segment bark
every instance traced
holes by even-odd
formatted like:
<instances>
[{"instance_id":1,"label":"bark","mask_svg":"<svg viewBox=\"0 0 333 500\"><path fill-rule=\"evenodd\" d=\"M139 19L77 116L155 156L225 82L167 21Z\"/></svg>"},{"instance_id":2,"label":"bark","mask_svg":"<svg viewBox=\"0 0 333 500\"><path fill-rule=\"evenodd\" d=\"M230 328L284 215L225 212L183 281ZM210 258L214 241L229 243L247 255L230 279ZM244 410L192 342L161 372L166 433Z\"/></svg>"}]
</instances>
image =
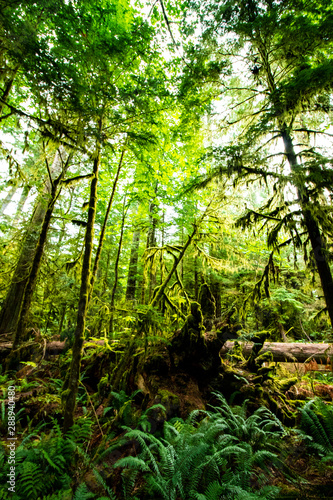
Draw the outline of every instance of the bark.
<instances>
[{"instance_id":1,"label":"bark","mask_svg":"<svg viewBox=\"0 0 333 500\"><path fill-rule=\"evenodd\" d=\"M135 301L136 284L137 278L138 258L139 254L140 234L140 229L136 229L133 233L132 243L130 257L128 275L127 281L126 298L127 301Z\"/></svg>"},{"instance_id":2,"label":"bark","mask_svg":"<svg viewBox=\"0 0 333 500\"><path fill-rule=\"evenodd\" d=\"M70 154L59 175L54 181L50 177L51 189L50 198L43 222L42 227L37 244L26 285L24 289L23 298L15 334L12 351L7 363L7 368L10 368L11 363L15 361L15 351L24 337L25 332L27 325L28 317L35 288L47 238L55 203L60 193L61 189L58 192L58 186L61 185L61 181L69 165L71 158Z\"/></svg>"},{"instance_id":3,"label":"bark","mask_svg":"<svg viewBox=\"0 0 333 500\"><path fill-rule=\"evenodd\" d=\"M10 332L14 332L16 328L22 303L24 291L26 286L39 237L42 226L48 206L48 202L52 187L48 178L46 179L44 191L37 201L30 223L23 240L20 253L10 285L0 313L0 334ZM53 176L56 177L59 170L59 158L56 156L50 169Z\"/></svg>"},{"instance_id":4,"label":"bark","mask_svg":"<svg viewBox=\"0 0 333 500\"><path fill-rule=\"evenodd\" d=\"M194 258L194 292L195 300L198 301L199 295L199 282L198 263L198 259L197 254Z\"/></svg>"},{"instance_id":5,"label":"bark","mask_svg":"<svg viewBox=\"0 0 333 500\"><path fill-rule=\"evenodd\" d=\"M19 68L19 66L17 66L17 67L13 69L13 73L11 77L7 82L3 93L1 97L0 106L0 118L6 118L2 116L7 100L9 96L14 83L17 72Z\"/></svg>"},{"instance_id":6,"label":"bark","mask_svg":"<svg viewBox=\"0 0 333 500\"><path fill-rule=\"evenodd\" d=\"M0 211L0 216L2 216L10 203L16 192L18 188L16 185L12 186L10 190L7 194L5 198L3 200L1 204Z\"/></svg>"},{"instance_id":7,"label":"bark","mask_svg":"<svg viewBox=\"0 0 333 500\"><path fill-rule=\"evenodd\" d=\"M328 364L330 359L333 355L333 348L331 344L323 343L280 343L266 342L260 354L269 351L273 353L273 362L302 362L314 360L319 363ZM46 355L52 355L62 354L66 347L66 341L51 341L46 344ZM234 346L234 341L227 341L219 352L220 356L224 359ZM12 342L0 342L0 355L8 353L12 346ZM245 357L249 356L251 352L253 344L250 342L242 344L242 352ZM105 340L97 340L93 343L102 347L105 343ZM91 347L91 342L86 341L82 345L89 344Z\"/></svg>"},{"instance_id":8,"label":"bark","mask_svg":"<svg viewBox=\"0 0 333 500\"><path fill-rule=\"evenodd\" d=\"M273 361L280 362L304 362L312 359L318 362L327 363L333 355L333 347L331 344L317 343L285 343L265 342L260 354L270 351L273 356ZM220 356L224 359L234 346L235 342L233 341L227 341L220 351ZM250 356L253 347L253 343L249 342L246 343L238 342L242 347L242 352L245 357Z\"/></svg>"},{"instance_id":9,"label":"bark","mask_svg":"<svg viewBox=\"0 0 333 500\"><path fill-rule=\"evenodd\" d=\"M156 247L157 242L156 241L156 233L157 219L156 217L157 205L152 201L149 206L149 219L150 223L147 236L147 249L154 247ZM149 270L148 281L148 302L151 299L153 291L156 286L156 267L153 261ZM158 186L156 182L155 191L155 195L157 192Z\"/></svg>"},{"instance_id":10,"label":"bark","mask_svg":"<svg viewBox=\"0 0 333 500\"><path fill-rule=\"evenodd\" d=\"M107 225L108 219L114 198L115 193L119 178L120 173L122 166L124 156L126 149L124 148L121 154L121 157L119 162L118 167L114 181L108 205L105 215L99 239L99 242L96 253L91 279L89 298L89 302L90 301L94 286L98 269L101 254Z\"/></svg>"},{"instance_id":11,"label":"bark","mask_svg":"<svg viewBox=\"0 0 333 500\"><path fill-rule=\"evenodd\" d=\"M97 145L93 168L93 176L91 182L88 215L88 219L86 229L80 292L76 327L74 335L74 341L72 349L72 359L68 379L66 380L63 394L64 404L64 421L63 430L65 434L73 424L75 407L80 375L82 352L84 340L86 316L88 308L89 293L91 278L91 265L95 219L97 202L97 192L98 176L101 154L101 147L99 143ZM99 121L99 133L102 129L102 120Z\"/></svg>"},{"instance_id":12,"label":"bark","mask_svg":"<svg viewBox=\"0 0 333 500\"><path fill-rule=\"evenodd\" d=\"M124 201L123 214L122 219L120 236L117 253L114 270L114 282L111 294L110 307L111 316L110 314L109 333L113 333L114 319L114 309L115 295L118 284L118 278L119 264L122 247L123 237L124 231L125 219L127 211L125 209L125 199Z\"/></svg>"},{"instance_id":13,"label":"bark","mask_svg":"<svg viewBox=\"0 0 333 500\"><path fill-rule=\"evenodd\" d=\"M284 110L283 103L281 103L270 64L267 49L259 33L257 34L254 41L259 51L266 76L268 86L271 96L272 102L276 110L277 120L284 147L284 151L292 173L294 185L296 188L300 206L302 211L305 226L308 233L310 242L315 259L317 269L320 279L328 313L333 327L333 280L331 270L327 258L327 253L324 240L321 233L319 225L313 214L311 207L311 203L302 173L302 167L299 163L294 147L293 141L288 127L284 119Z\"/></svg>"},{"instance_id":14,"label":"bark","mask_svg":"<svg viewBox=\"0 0 333 500\"><path fill-rule=\"evenodd\" d=\"M30 192L31 188L31 186L26 185L23 189L21 195L16 209L16 213L14 219L13 224L16 225L18 221L19 220L24 206L26 202Z\"/></svg>"},{"instance_id":15,"label":"bark","mask_svg":"<svg viewBox=\"0 0 333 500\"><path fill-rule=\"evenodd\" d=\"M197 233L198 225L196 224L192 232L189 236L178 257L174 259L174 263L166 278L162 284L154 290L154 294L150 303L151 306L156 306L159 302L163 296L166 288L172 276L176 270L178 265L181 261L196 234Z\"/></svg>"}]
</instances>

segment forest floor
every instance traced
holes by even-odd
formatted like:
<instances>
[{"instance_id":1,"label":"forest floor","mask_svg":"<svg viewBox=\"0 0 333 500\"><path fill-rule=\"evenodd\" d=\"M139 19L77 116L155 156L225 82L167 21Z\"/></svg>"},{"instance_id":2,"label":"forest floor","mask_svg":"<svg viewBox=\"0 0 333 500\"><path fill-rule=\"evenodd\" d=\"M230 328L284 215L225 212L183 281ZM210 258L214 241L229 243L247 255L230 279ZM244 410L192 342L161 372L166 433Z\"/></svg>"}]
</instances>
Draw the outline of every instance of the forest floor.
<instances>
[{"instance_id":1,"label":"forest floor","mask_svg":"<svg viewBox=\"0 0 333 500\"><path fill-rule=\"evenodd\" d=\"M86 455L93 457L101 453L105 455L103 465L96 466L100 474L105 476L115 492L120 491L121 473L113 468L116 461L130 455L136 456L138 451L135 443L131 442L115 447L116 443L124 437L124 426L135 428L141 422L149 423L150 432L158 435L163 427L163 421L181 417L185 420L191 411L198 409L204 410L211 401L211 396L207 387L201 388L193 376L175 371L166 375L162 362L158 368L152 357L141 366L142 372L137 374L136 381L129 384L129 392L119 389L115 392L109 382L110 368L114 354L102 346L86 349L82 367L82 374L75 417L91 419L91 435L84 445ZM316 451L293 430L299 428L300 418L299 410L309 401L317 397L331 405L333 393L333 372L312 371L303 375L299 365L296 370L297 381L284 392L285 401L294 411L295 419L294 424L286 423L290 433L281 440L280 447L281 466L270 465L267 475L267 485L280 487L279 499L333 499L333 460L322 462L322 455ZM17 445L30 435L44 433L58 422L61 426L62 410L61 394L64 378L69 365L70 355L69 351L41 360L39 364L28 360L10 379L4 375L0 376L0 389L3 394L2 404L3 420L0 428L2 444L6 438L5 418L6 392L8 386L16 386ZM85 482L89 490L98 493L100 486L91 470L83 467L81 472L76 471L73 480L78 484ZM295 376L295 365L276 364L275 377L280 380ZM238 393L229 387L226 396L231 407L234 403L241 404ZM243 378L246 387L251 386L252 373L245 373L243 368L236 377ZM261 405L262 399L253 394L249 406L250 412ZM148 412L155 405L164 405L165 411L155 410ZM149 378L151 386L158 386L153 395L147 387ZM252 481L255 489L257 486L254 473ZM109 470L108 475L103 474L105 466ZM223 394L223 384L218 388ZM111 446L110 454L106 451Z\"/></svg>"}]
</instances>

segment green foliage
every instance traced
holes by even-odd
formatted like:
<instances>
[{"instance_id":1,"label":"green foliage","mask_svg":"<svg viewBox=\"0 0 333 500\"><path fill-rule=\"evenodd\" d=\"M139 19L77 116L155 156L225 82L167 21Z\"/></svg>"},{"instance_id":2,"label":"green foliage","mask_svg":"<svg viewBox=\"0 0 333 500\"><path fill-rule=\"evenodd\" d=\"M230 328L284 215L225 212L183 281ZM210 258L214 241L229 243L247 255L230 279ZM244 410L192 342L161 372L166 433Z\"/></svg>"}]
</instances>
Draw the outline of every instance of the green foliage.
<instances>
[{"instance_id":1,"label":"green foliage","mask_svg":"<svg viewBox=\"0 0 333 500\"><path fill-rule=\"evenodd\" d=\"M301 421L300 426L310 447L317 451L320 454L325 456L333 454L333 407L318 398L307 402L301 410Z\"/></svg>"},{"instance_id":2,"label":"green foliage","mask_svg":"<svg viewBox=\"0 0 333 500\"><path fill-rule=\"evenodd\" d=\"M246 418L246 407L237 407L232 411L221 394L215 394L220 406L214 406L211 411L193 411L186 422L177 421L173 424L165 422L164 427L164 437L158 438L139 430L127 429L126 439L137 441L140 446L140 454L135 457L126 457L118 461L114 467L122 467L123 487L125 498L129 498L138 478L144 476L146 484L145 488L149 498L159 498L167 500L186 499L218 499L220 494L232 495L237 493L239 498L274 498L277 492L275 488L256 493L251 492L251 477L257 476L259 480L264 480L263 470L268 473L267 464L278 463L273 443L285 433L282 425L272 413L265 408L259 408L252 416Z\"/></svg>"},{"instance_id":3,"label":"green foliage","mask_svg":"<svg viewBox=\"0 0 333 500\"><path fill-rule=\"evenodd\" d=\"M33 434L28 435L19 445L16 449L16 485L14 499L19 500L26 498L33 500L41 499L46 500L59 498L56 494L60 489L65 499L72 481L71 469L83 452L80 448L81 444L87 441L91 432L91 422L87 419L82 419L72 427L67 435L63 436L59 424L54 420L54 427L48 435L44 434L40 436ZM4 494L7 489L7 476L9 469L9 464L3 447L1 451L1 459L2 464L0 480L1 485L0 493ZM92 495L84 497L85 491L82 486L78 498L92 498Z\"/></svg>"}]
</instances>

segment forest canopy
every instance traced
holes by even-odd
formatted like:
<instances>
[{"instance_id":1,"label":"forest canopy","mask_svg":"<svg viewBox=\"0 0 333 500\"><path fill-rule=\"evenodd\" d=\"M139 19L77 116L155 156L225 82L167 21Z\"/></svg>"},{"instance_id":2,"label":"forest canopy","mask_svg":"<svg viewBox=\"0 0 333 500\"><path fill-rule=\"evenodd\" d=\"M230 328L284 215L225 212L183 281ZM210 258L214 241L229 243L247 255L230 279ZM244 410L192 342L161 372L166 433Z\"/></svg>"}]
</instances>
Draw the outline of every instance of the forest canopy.
<instances>
[{"instance_id":1,"label":"forest canopy","mask_svg":"<svg viewBox=\"0 0 333 500\"><path fill-rule=\"evenodd\" d=\"M188 366L187 349L204 374L214 372L220 348L229 340L255 342L245 367L257 375L259 385L267 378L262 365L273 360L269 355L257 361L263 342L332 342L333 310L332 252L333 232L333 112L332 89L333 4L328 0L160 0L153 2L142 0L0 0L0 341L5 343L1 375L17 373L24 363L36 363L33 345L43 350L41 364L52 341L67 359L61 389L61 424L64 434L72 432L82 381L82 364L88 348L102 347L119 369L112 372L111 391L125 390L132 380L133 360L149 353L153 345L166 346L172 369ZM245 362L241 350L233 352L234 362ZM214 337L216 357L207 342ZM206 362L198 361L199 352L205 353ZM144 442L140 453L149 455Z\"/></svg>"}]
</instances>

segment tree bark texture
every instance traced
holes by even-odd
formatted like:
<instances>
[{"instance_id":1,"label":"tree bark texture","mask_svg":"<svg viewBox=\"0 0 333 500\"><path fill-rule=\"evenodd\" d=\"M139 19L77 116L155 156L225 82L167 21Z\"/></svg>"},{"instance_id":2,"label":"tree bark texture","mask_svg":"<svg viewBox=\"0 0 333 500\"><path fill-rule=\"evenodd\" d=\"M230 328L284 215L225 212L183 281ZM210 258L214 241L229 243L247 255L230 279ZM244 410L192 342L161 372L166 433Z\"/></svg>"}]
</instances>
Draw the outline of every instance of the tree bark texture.
<instances>
[{"instance_id":1,"label":"tree bark texture","mask_svg":"<svg viewBox=\"0 0 333 500\"><path fill-rule=\"evenodd\" d=\"M282 362L303 362L312 360L316 360L317 362L326 363L333 357L333 347L331 344L323 343L283 343L265 342L260 354L270 351L273 356L273 361ZM233 341L227 341L220 351L220 356L224 359L234 346L235 342ZM249 342L245 343L239 342L242 347L242 352L245 358L251 355L253 343Z\"/></svg>"},{"instance_id":2,"label":"tree bark texture","mask_svg":"<svg viewBox=\"0 0 333 500\"><path fill-rule=\"evenodd\" d=\"M269 351L273 353L273 361L280 362L303 362L314 360L320 363L326 364L333 356L333 347L331 344L323 343L281 343L266 342L260 354ZM61 354L66 346L66 341L54 341L46 343L46 355L52 355ZM220 351L220 356L223 360L234 346L234 341L227 341ZM249 356L251 352L253 344L250 342L242 343L242 352L245 357ZM0 342L0 353L8 353L12 347L12 342ZM103 339L94 341L95 345L102 346L106 343ZM89 344L87 348L91 347L91 341L82 344Z\"/></svg>"},{"instance_id":3,"label":"tree bark texture","mask_svg":"<svg viewBox=\"0 0 333 500\"><path fill-rule=\"evenodd\" d=\"M44 190L38 199L30 222L22 243L20 253L7 294L2 307L0 315L0 334L7 333L15 331L17 324L22 303L25 288L29 276L31 265L36 249L45 215L48 209L49 196L50 196L52 187L48 177L46 178ZM52 176L56 177L60 171L60 159L57 154L50 169Z\"/></svg>"},{"instance_id":4,"label":"tree bark texture","mask_svg":"<svg viewBox=\"0 0 333 500\"><path fill-rule=\"evenodd\" d=\"M137 278L138 258L139 254L140 234L140 230L138 229L133 232L129 266L126 293L126 301L135 301L136 284Z\"/></svg>"},{"instance_id":5,"label":"tree bark texture","mask_svg":"<svg viewBox=\"0 0 333 500\"><path fill-rule=\"evenodd\" d=\"M62 163L61 156L57 151L55 161L60 161L62 167L60 172L56 179L50 178L51 191L47 208L33 258L31 265L29 275L24 290L21 309L20 310L13 346L14 351L20 343L25 331L32 300L44 251L45 246L55 204L61 190L58 191L58 187L61 183L63 177L67 169L68 169L72 154L69 155L65 164Z\"/></svg>"},{"instance_id":6,"label":"tree bark texture","mask_svg":"<svg viewBox=\"0 0 333 500\"><path fill-rule=\"evenodd\" d=\"M89 298L91 278L91 264L93 244L94 229L97 201L97 192L98 176L101 153L101 147L98 143L96 150L96 156L94 160L93 171L93 176L91 182L88 215L88 219L86 229L80 292L76 327L74 335L74 341L72 349L72 358L68 381L65 381L65 391L63 392L64 404L64 421L63 430L65 434L73 424L76 399L80 377L82 351L85 335L85 324ZM102 120L100 119L99 128L100 133L102 126Z\"/></svg>"},{"instance_id":7,"label":"tree bark texture","mask_svg":"<svg viewBox=\"0 0 333 500\"><path fill-rule=\"evenodd\" d=\"M122 152L120 160L118 166L111 193L107 209L105 214L102 228L100 233L99 242L96 253L91 279L91 283L89 297L89 301L90 301L94 286L98 269L101 254L107 225L108 219L112 205L121 170L123 162L124 155L126 150L125 146Z\"/></svg>"},{"instance_id":8,"label":"tree bark texture","mask_svg":"<svg viewBox=\"0 0 333 500\"><path fill-rule=\"evenodd\" d=\"M123 238L125 221L126 214L127 212L125 208L125 201L124 199L123 213L121 225L121 229L116 259L114 269L114 282L111 294L110 307L110 313L109 332L113 334L114 322L114 311L115 295L118 284L118 278L119 264L122 247Z\"/></svg>"}]
</instances>

